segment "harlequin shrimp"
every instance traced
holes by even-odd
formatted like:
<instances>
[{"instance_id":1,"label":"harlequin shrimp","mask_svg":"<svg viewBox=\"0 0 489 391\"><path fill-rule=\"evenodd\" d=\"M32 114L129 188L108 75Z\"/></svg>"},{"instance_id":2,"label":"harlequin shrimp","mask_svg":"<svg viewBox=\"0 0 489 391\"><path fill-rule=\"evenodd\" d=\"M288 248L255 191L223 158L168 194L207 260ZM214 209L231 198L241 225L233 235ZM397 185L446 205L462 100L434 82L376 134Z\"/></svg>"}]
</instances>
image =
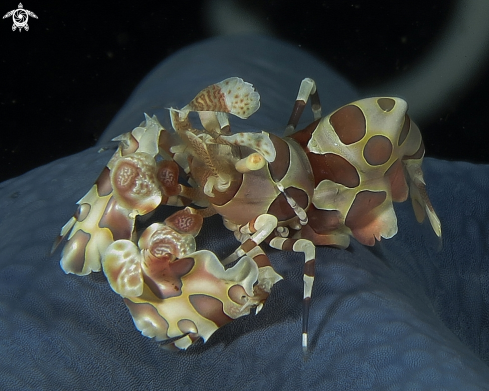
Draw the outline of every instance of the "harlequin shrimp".
<instances>
[{"instance_id":1,"label":"harlequin shrimp","mask_svg":"<svg viewBox=\"0 0 489 391\"><path fill-rule=\"evenodd\" d=\"M307 322L314 278L315 246L323 245L347 248L352 237L369 247L382 238L390 238L397 233L397 221L392 202L404 202L410 194L416 218L420 222L427 216L436 235L441 238L441 225L428 197L421 169L424 148L419 129L406 113L408 105L402 99L387 97L367 98L348 104L323 118L315 81L307 78L303 80L283 138L264 131L257 133L231 133L228 114L246 119L260 107L259 95L250 84L237 77L232 77L204 89L183 109L169 109L173 130L164 129L155 117L146 116L145 121L131 131L115 138L120 145L89 192L79 200L77 212L63 227L57 242L67 238L60 263L64 272L83 275L102 270L113 290L122 297L142 335L166 342L167 347L185 349L201 336L205 341L220 327L234 319L261 309L275 284L282 279L260 246L264 243L273 248L298 252L304 255L304 282L302 347L307 350ZM239 244L233 253L221 261L212 251L196 248L196 240L204 219L215 214L221 215L225 226L233 232ZM153 223L140 234L136 230L136 217L149 215L160 205L182 207L162 221ZM309 98L315 121L303 129L295 130ZM189 116L193 111L198 115L202 128L194 127Z\"/></svg>"}]
</instances>

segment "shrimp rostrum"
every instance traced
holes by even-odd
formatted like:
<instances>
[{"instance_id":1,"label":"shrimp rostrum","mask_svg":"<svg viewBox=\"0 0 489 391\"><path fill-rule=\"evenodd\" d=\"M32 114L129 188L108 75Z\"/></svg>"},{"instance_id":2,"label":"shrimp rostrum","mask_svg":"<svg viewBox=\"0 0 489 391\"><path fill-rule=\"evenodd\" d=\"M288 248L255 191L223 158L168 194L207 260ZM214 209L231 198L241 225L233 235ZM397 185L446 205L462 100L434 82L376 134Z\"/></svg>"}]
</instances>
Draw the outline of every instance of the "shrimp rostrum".
<instances>
[{"instance_id":1,"label":"shrimp rostrum","mask_svg":"<svg viewBox=\"0 0 489 391\"><path fill-rule=\"evenodd\" d=\"M420 131L407 114L407 103L401 99L389 97L368 98L351 103L322 118L315 82L307 78L303 80L283 138L264 131L253 133L232 133L228 120L229 114L245 119L259 109L259 95L250 84L237 77L232 77L204 89L183 109L169 109L173 130L164 129L155 116L146 118L140 126L114 139L120 142L117 150L89 192L79 201L76 213L62 228L57 243L67 236L60 267L67 273L83 275L102 270L113 290L123 297L137 327L145 336L168 342L165 346L185 349L201 336L205 341L219 328L232 320L262 308L273 287L282 277L276 272L262 248L264 243L273 248L298 252L304 254L304 295L302 347L307 350L307 321L314 278L315 246L322 245L347 248L352 237L369 247L382 238L390 238L397 233L397 221L392 202L404 202L410 194L417 221L422 221L427 215L435 233L441 238L441 226L428 197L421 167L424 149ZM202 227L203 219L215 214L221 215L226 228L232 231L239 242L235 251L222 261L211 251L196 248L195 239ZM136 232L136 217L150 214L161 205L180 207L163 221L152 224L141 233ZM303 129L295 130L308 99L311 103L315 121ZM201 125L194 127L189 114L196 112Z\"/></svg>"}]
</instances>

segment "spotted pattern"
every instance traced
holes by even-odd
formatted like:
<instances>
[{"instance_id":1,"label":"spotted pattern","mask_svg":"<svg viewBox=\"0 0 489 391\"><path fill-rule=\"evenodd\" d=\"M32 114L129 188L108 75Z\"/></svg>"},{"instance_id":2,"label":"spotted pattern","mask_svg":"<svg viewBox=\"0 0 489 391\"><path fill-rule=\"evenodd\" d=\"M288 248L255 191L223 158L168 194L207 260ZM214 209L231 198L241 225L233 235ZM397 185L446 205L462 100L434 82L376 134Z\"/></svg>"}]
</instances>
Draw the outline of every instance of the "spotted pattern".
<instances>
[{"instance_id":1,"label":"spotted pattern","mask_svg":"<svg viewBox=\"0 0 489 391\"><path fill-rule=\"evenodd\" d=\"M277 276L273 269L263 276L258 272L259 265L250 257L242 257L234 266L226 268L212 252L205 250L197 251L194 236L199 233L204 215L192 208L186 208L173 214L162 223L152 224L143 231L136 246L134 227L136 216L152 211L161 201L161 188L178 198L177 190L179 169L174 162L156 164L156 151L162 128L155 118L146 117L146 125L135 128L131 134L119 136L120 146L92 188L80 201L76 213L61 230L60 238L67 236L69 240L64 249L61 264L64 272L82 275L103 269L111 288L124 298L136 325L143 335L162 341L171 340L168 346L185 348L198 338L206 340L221 326L238 317L249 314L251 308L262 305L270 293L261 286L262 280ZM234 196L248 198L249 186L257 180L269 186L269 199L259 207L265 210L279 192L273 185L267 165L247 175L233 173L230 186L214 198L229 201ZM193 181L206 181L212 174L207 166L194 156L184 156L192 167ZM262 133L255 137L239 136L260 150L268 150L270 157L275 151L267 133ZM240 158L249 147L239 146L233 150ZM267 259L260 259L260 266L271 268ZM200 194L198 188L194 188L184 195ZM223 159L233 157L230 151ZM287 189L287 174L283 177ZM246 82L240 89L249 88ZM169 147L161 149L171 152ZM246 179L248 186L242 186ZM250 211L241 208L245 214Z\"/></svg>"},{"instance_id":2,"label":"spotted pattern","mask_svg":"<svg viewBox=\"0 0 489 391\"><path fill-rule=\"evenodd\" d=\"M224 116L217 112L232 113L244 119L259 107L259 95L249 83L234 77L205 88L182 110L171 109L171 116L177 135L173 139L154 118L145 117L147 123L117 138L122 143L93 187L80 201L78 210L62 229L62 236L70 235L61 263L66 273L86 274L103 269L111 288L124 298L138 329L146 336L169 342L169 346L185 349L201 336L205 341L221 326L262 306L274 284L281 279L259 247L264 240L277 248L302 252L306 255L304 273L304 323L303 336L307 334L307 313L314 274L314 244L348 247L351 234L363 244L373 245L377 239L392 237L398 230L392 202L406 199L409 190L404 171L408 172L409 185L424 183L420 167L424 149L418 129L406 114L407 104L398 98L372 98L352 103L317 121L288 138L282 139L264 132L227 134L208 129L208 116L214 116L219 127ZM195 237L202 227L203 218L215 213L221 214L227 227L234 231L241 244L231 257L222 262L209 250L196 251ZM136 244L134 217L151 212L161 203L175 205L167 201L187 197L203 209L186 208L173 214L162 223L152 224L144 230ZM417 185L414 203L417 217L422 216L427 197L424 187ZM267 162L254 169L237 170L238 164L252 153ZM187 116L191 110L199 112L203 130L193 128ZM176 161L161 161L160 150L170 154ZM178 184L179 173L187 175L188 184ZM232 267L225 268L222 263L236 262ZM313 106L320 102L312 96ZM434 214L428 199L428 210Z\"/></svg>"},{"instance_id":3,"label":"spotted pattern","mask_svg":"<svg viewBox=\"0 0 489 391\"><path fill-rule=\"evenodd\" d=\"M227 106L229 108L229 112L243 119L247 118L259 108L260 104L260 97L251 84L244 81L241 78L233 77L224 80L217 84L224 92Z\"/></svg>"},{"instance_id":4,"label":"spotted pattern","mask_svg":"<svg viewBox=\"0 0 489 391\"><path fill-rule=\"evenodd\" d=\"M119 146L111 159L104 168L89 192L78 201L79 207L72 218L63 226L58 243L66 236L69 240L63 251L61 266L66 273L85 275L95 271L100 271L102 267L102 258L109 245L115 241L122 239L130 239L133 235L135 220L135 212L142 214L154 209L161 201L161 193L155 175L155 165L153 153L156 149L162 128L156 118L146 116L146 125L137 127L131 132L122 134L114 139L120 141ZM152 195L147 199L148 193Z\"/></svg>"},{"instance_id":5,"label":"spotted pattern","mask_svg":"<svg viewBox=\"0 0 489 391\"><path fill-rule=\"evenodd\" d=\"M144 279L144 288L138 296L125 297L125 301L130 310L137 328L145 335L160 340L176 339L168 344L182 349L187 347L200 336L206 341L218 328L236 318L249 313L251 307L260 303L246 292L252 291L258 275L258 267L250 258L244 257L234 266L225 270L215 255L209 251L203 250L192 253L173 261L153 258L143 251L141 253L142 274ZM126 268L125 275L119 276L119 281L126 281L132 270ZM111 275L110 264L107 273ZM113 288L115 282L111 282Z\"/></svg>"},{"instance_id":6,"label":"spotted pattern","mask_svg":"<svg viewBox=\"0 0 489 391\"><path fill-rule=\"evenodd\" d=\"M337 235L339 245L343 246L349 243L347 235L351 234L364 244L372 245L383 237L391 237L397 230L397 223L391 201L403 201L408 197L409 189L406 180L406 163L411 168L408 174L422 177L420 166L424 150L419 130L406 113L407 105L401 98L369 98L349 104L320 120L314 128L310 125L292 136L304 149L311 164L314 174L315 188L312 208L308 211L309 225L314 233L309 235L305 229L303 235L318 244L322 242L321 235L330 239L333 235ZM419 201L422 197L416 197L416 201L424 205L426 201Z\"/></svg>"},{"instance_id":7,"label":"spotted pattern","mask_svg":"<svg viewBox=\"0 0 489 391\"><path fill-rule=\"evenodd\" d=\"M259 101L260 97L251 84L243 81L241 78L232 77L205 88L186 106L182 110L183 112L194 111L208 111L230 113L244 119L248 117L258 109L260 104Z\"/></svg>"}]
</instances>

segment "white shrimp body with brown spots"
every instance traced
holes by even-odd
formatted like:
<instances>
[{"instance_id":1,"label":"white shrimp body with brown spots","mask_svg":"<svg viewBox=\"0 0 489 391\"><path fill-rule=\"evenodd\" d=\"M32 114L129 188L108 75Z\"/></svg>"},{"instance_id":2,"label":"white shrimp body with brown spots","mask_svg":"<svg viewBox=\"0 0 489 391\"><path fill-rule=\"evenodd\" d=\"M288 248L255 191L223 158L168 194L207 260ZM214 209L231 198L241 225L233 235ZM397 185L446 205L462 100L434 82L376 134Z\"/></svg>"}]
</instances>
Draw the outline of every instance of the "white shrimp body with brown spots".
<instances>
[{"instance_id":1,"label":"white shrimp body with brown spots","mask_svg":"<svg viewBox=\"0 0 489 391\"><path fill-rule=\"evenodd\" d=\"M314 278L315 246L324 245L347 248L351 237L368 246L397 234L397 219L391 202L404 202L410 193L416 217L421 222L427 213L435 234L441 237L441 226L428 198L421 168L424 148L419 130L407 114L407 104L402 99L386 97L364 99L345 106L322 118L317 90L313 79L303 80L283 138L264 131L253 133L231 133L228 114L246 119L260 107L260 96L253 86L239 78L233 77L204 88L188 105L180 109L169 108L173 131L164 129L155 117L149 117L138 127L116 138L121 144L93 187L79 202L79 209L62 229L56 245L66 236L68 241L63 251L61 265L65 272L83 275L102 269L112 289L124 299L136 326L144 335L164 342L166 347L185 349L201 336L206 341L220 326L249 313L252 307L261 310L275 283L281 280L261 246L264 242L275 248L304 253L304 304L302 346L306 352L308 344L307 322ZM220 213L226 227L232 231L240 243L236 250L222 261L211 251L197 248L195 238L200 232L205 218ZM138 230L137 216L150 218L159 206L172 206L180 208L162 221L155 221L142 231ZM296 127L306 103L310 99L315 121L297 132ZM197 112L202 128L194 127L188 115Z\"/></svg>"}]
</instances>

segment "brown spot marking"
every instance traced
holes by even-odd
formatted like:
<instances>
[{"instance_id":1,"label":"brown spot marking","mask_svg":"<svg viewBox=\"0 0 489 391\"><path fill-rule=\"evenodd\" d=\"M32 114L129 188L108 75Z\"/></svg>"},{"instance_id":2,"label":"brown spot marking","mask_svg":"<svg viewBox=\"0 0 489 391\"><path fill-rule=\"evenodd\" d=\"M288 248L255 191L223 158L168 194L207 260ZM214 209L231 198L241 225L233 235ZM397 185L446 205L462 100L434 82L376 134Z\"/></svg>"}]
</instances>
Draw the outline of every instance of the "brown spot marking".
<instances>
[{"instance_id":1,"label":"brown spot marking","mask_svg":"<svg viewBox=\"0 0 489 391\"><path fill-rule=\"evenodd\" d=\"M391 142L387 137L380 135L375 135L370 138L367 142L364 148L363 153L365 160L371 165L376 166L381 165L385 163L390 159L392 152L393 147Z\"/></svg>"},{"instance_id":2,"label":"brown spot marking","mask_svg":"<svg viewBox=\"0 0 489 391\"><path fill-rule=\"evenodd\" d=\"M276 157L273 162L269 163L269 167L270 173L274 181L280 181L286 174L289 168L290 162L290 153L288 144L277 136L270 134L270 139L275 147L276 153Z\"/></svg>"},{"instance_id":3,"label":"brown spot marking","mask_svg":"<svg viewBox=\"0 0 489 391\"><path fill-rule=\"evenodd\" d=\"M408 189L405 177L404 168L402 162L398 160L392 164L386 172L385 176L389 179L391 188L393 201L398 202L402 202L406 200L408 195Z\"/></svg>"},{"instance_id":4,"label":"brown spot marking","mask_svg":"<svg viewBox=\"0 0 489 391\"><path fill-rule=\"evenodd\" d=\"M285 196L281 192L271 204L268 209L267 213L271 214L277 217L278 221L285 221L290 219L296 216L295 212L290 206ZM303 191L303 190L292 187L290 187L285 190L288 196L294 199L294 200L301 208L306 209L309 203L309 199L306 192Z\"/></svg>"},{"instance_id":5,"label":"brown spot marking","mask_svg":"<svg viewBox=\"0 0 489 391\"><path fill-rule=\"evenodd\" d=\"M353 203L349 210L345 220L345 225L351 229L355 237L360 240L355 234L357 230L361 230L373 221L377 217L374 211L374 209L383 203L386 198L386 191L374 192L366 190L358 193L357 194ZM376 242L373 239L373 232L372 235L372 241L365 242L361 240L362 244L372 245Z\"/></svg>"},{"instance_id":6,"label":"brown spot marking","mask_svg":"<svg viewBox=\"0 0 489 391\"><path fill-rule=\"evenodd\" d=\"M404 142L408 135L410 128L410 117L406 114L404 118L404 121L402 129L399 135L398 143L398 147L399 146Z\"/></svg>"},{"instance_id":7,"label":"brown spot marking","mask_svg":"<svg viewBox=\"0 0 489 391\"><path fill-rule=\"evenodd\" d=\"M285 196L281 192L275 199L271 204L268 209L267 213L276 216L279 221L285 221L294 217L295 213L288 203Z\"/></svg>"},{"instance_id":8,"label":"brown spot marking","mask_svg":"<svg viewBox=\"0 0 489 391\"><path fill-rule=\"evenodd\" d=\"M64 258L70 266L68 270L73 273L80 274L83 270L85 261L86 253L85 255L86 248L91 237L91 235L79 229L67 243L64 248L62 254L62 258Z\"/></svg>"},{"instance_id":9,"label":"brown spot marking","mask_svg":"<svg viewBox=\"0 0 489 391\"><path fill-rule=\"evenodd\" d=\"M310 277L314 277L315 265L315 259L310 259L312 260L307 261L304 266L304 275L306 275Z\"/></svg>"},{"instance_id":10,"label":"brown spot marking","mask_svg":"<svg viewBox=\"0 0 489 391\"><path fill-rule=\"evenodd\" d=\"M308 153L307 155L311 164L313 171L315 183L316 187L321 181L326 179L343 185L347 187L353 188L359 185L360 179L356 168L344 158L338 155L330 153L326 154L322 154Z\"/></svg>"},{"instance_id":11,"label":"brown spot marking","mask_svg":"<svg viewBox=\"0 0 489 391\"><path fill-rule=\"evenodd\" d=\"M182 283L181 278L188 274L195 264L194 258L185 258L179 259L169 262L169 259L166 255L161 258L150 256L145 257L144 266L144 281L157 298L164 299L181 295L181 291Z\"/></svg>"},{"instance_id":12,"label":"brown spot marking","mask_svg":"<svg viewBox=\"0 0 489 391\"><path fill-rule=\"evenodd\" d=\"M235 302L241 305L242 305L246 304L248 296L246 292L242 286L238 285L235 285L230 288L228 292L228 296Z\"/></svg>"},{"instance_id":13,"label":"brown spot marking","mask_svg":"<svg viewBox=\"0 0 489 391\"><path fill-rule=\"evenodd\" d=\"M318 119L303 129L298 131L290 136L292 138L296 141L301 145L303 149L307 150L307 145L309 141L312 136L312 134L317 127L319 122L322 119Z\"/></svg>"},{"instance_id":14,"label":"brown spot marking","mask_svg":"<svg viewBox=\"0 0 489 391\"><path fill-rule=\"evenodd\" d=\"M77 221L82 222L86 218L89 213L91 209L91 207L90 205L86 203L83 203L78 206L77 210L74 215Z\"/></svg>"},{"instance_id":15,"label":"brown spot marking","mask_svg":"<svg viewBox=\"0 0 489 391\"><path fill-rule=\"evenodd\" d=\"M217 327L221 327L233 320L223 312L223 303L219 300L213 297L202 294L189 295L189 300L192 305L199 314L205 318L210 320L215 323Z\"/></svg>"},{"instance_id":16,"label":"brown spot marking","mask_svg":"<svg viewBox=\"0 0 489 391\"><path fill-rule=\"evenodd\" d=\"M329 233L337 229L341 225L340 220L340 212L337 210L324 210L318 209L311 204L307 212L308 220L308 224L316 233L320 234L324 234Z\"/></svg>"},{"instance_id":17,"label":"brown spot marking","mask_svg":"<svg viewBox=\"0 0 489 391\"><path fill-rule=\"evenodd\" d=\"M333 114L330 117L329 121L341 141L347 145L354 143L362 139L366 133L366 121L363 112L356 106L352 105L348 105L341 108Z\"/></svg>"},{"instance_id":18,"label":"brown spot marking","mask_svg":"<svg viewBox=\"0 0 489 391\"><path fill-rule=\"evenodd\" d=\"M129 239L131 238L134 222L134 220L130 219L127 214L123 212L123 209L119 208L117 202L114 197L111 197L107 205L103 215L98 225L101 228L108 228L112 232L113 236L113 240L125 239Z\"/></svg>"},{"instance_id":19,"label":"brown spot marking","mask_svg":"<svg viewBox=\"0 0 489 391\"><path fill-rule=\"evenodd\" d=\"M178 326L180 330L181 331L186 334L195 334L197 337L198 329L194 322L188 319L180 319L177 323Z\"/></svg>"},{"instance_id":20,"label":"brown spot marking","mask_svg":"<svg viewBox=\"0 0 489 391\"><path fill-rule=\"evenodd\" d=\"M381 109L385 112L389 112L393 109L395 105L395 101L391 98L379 98L377 101L377 103Z\"/></svg>"},{"instance_id":21,"label":"brown spot marking","mask_svg":"<svg viewBox=\"0 0 489 391\"><path fill-rule=\"evenodd\" d=\"M113 189L110 180L110 171L108 167L105 167L99 176L95 183L97 187L97 192L100 197L105 196L111 193Z\"/></svg>"},{"instance_id":22,"label":"brown spot marking","mask_svg":"<svg viewBox=\"0 0 489 391\"><path fill-rule=\"evenodd\" d=\"M420 146L417 151L412 155L408 156L404 156L403 159L420 159L424 156L425 150L424 146L424 142L421 140Z\"/></svg>"}]
</instances>

